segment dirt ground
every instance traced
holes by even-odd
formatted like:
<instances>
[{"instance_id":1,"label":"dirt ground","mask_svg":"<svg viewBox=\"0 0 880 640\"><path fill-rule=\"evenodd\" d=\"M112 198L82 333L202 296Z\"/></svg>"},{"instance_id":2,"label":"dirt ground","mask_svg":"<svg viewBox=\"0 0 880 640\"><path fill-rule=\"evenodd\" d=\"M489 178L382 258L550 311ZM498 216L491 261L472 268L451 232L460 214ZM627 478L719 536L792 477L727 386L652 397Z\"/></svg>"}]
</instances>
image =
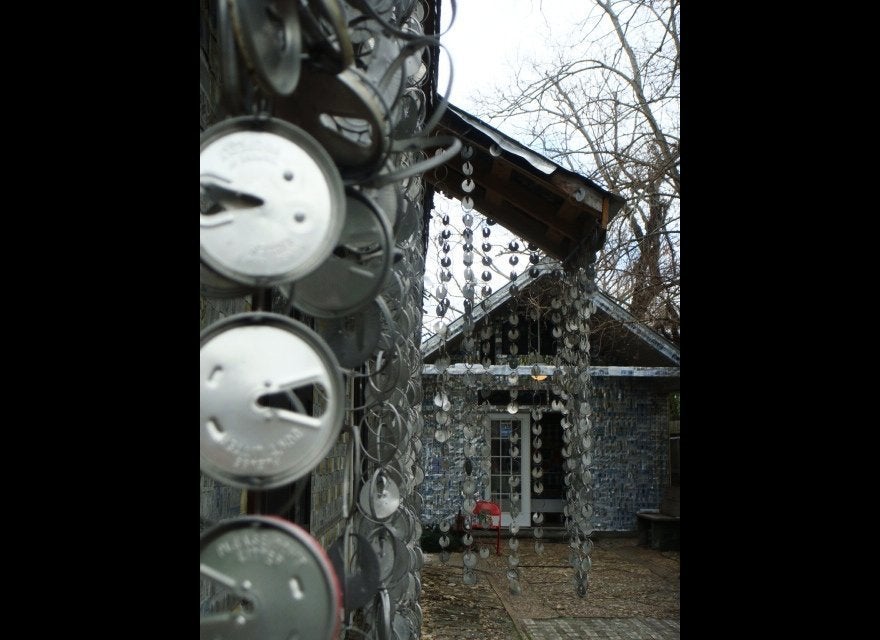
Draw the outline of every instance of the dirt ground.
<instances>
[{"instance_id":1,"label":"dirt ground","mask_svg":"<svg viewBox=\"0 0 880 640\"><path fill-rule=\"evenodd\" d=\"M582 599L576 594L573 580L574 572L568 563L569 549L566 542L545 542L545 553L537 555L531 540L520 535L519 555L522 572L522 594L510 595L506 574L510 550L503 538L500 557L494 554L494 542L488 559L479 558L476 569L477 583L471 586L462 583L462 553L452 553L448 563L442 565L439 553L425 554L420 602L423 611L422 640L456 640L465 639L496 640L524 637L522 619L597 617L610 618L640 617L673 620L679 620L679 552L653 550L638 546L635 538L601 538L594 541L588 595Z\"/></svg>"}]
</instances>

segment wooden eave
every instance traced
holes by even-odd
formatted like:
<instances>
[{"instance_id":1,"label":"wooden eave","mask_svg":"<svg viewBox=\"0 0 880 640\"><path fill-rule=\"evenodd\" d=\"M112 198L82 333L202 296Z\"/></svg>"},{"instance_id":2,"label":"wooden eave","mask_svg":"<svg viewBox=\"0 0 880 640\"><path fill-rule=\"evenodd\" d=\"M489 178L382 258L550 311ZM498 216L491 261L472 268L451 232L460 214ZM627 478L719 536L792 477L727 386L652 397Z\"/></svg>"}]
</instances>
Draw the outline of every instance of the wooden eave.
<instances>
[{"instance_id":1,"label":"wooden eave","mask_svg":"<svg viewBox=\"0 0 880 640\"><path fill-rule=\"evenodd\" d=\"M600 187L595 183L542 157L471 115L450 104L432 133L436 135L454 135L474 151L468 160L474 169L471 175L464 175L463 166L466 160L459 155L434 170L425 173L424 178L437 191L449 198L460 199L470 195L477 211L501 224L515 234L536 245L547 254L565 263L581 250L596 252L602 247L609 222L625 203L624 199ZM473 189L467 193L462 185L468 179L473 180Z\"/></svg>"}]
</instances>

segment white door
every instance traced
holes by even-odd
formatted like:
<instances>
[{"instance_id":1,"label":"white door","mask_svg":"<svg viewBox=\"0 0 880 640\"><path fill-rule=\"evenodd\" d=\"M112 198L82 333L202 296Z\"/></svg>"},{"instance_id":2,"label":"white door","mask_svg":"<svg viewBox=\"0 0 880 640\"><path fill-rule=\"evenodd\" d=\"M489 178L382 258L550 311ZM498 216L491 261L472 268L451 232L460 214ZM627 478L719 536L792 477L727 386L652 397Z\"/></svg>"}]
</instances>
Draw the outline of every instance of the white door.
<instances>
[{"instance_id":1,"label":"white door","mask_svg":"<svg viewBox=\"0 0 880 640\"><path fill-rule=\"evenodd\" d=\"M500 505L502 512L501 526L505 527L511 524L510 501L512 493L520 493L520 512L515 521L521 526L528 526L530 515L530 417L528 412L521 412L516 414L500 413L490 415L491 459L490 486L491 495L490 500ZM519 486L511 487L509 480L511 476L519 477ZM510 455L519 448L517 457Z\"/></svg>"}]
</instances>

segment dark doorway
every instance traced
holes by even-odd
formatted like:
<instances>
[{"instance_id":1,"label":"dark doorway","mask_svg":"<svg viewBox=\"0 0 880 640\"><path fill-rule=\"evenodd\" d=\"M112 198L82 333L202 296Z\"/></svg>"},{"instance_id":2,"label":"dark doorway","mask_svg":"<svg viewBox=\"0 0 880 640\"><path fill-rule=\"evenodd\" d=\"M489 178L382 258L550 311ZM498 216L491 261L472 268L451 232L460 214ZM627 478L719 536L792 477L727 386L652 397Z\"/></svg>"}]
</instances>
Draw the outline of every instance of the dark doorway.
<instances>
[{"instance_id":1,"label":"dark doorway","mask_svg":"<svg viewBox=\"0 0 880 640\"><path fill-rule=\"evenodd\" d=\"M539 495L532 494L532 511L545 513L544 524L554 526L564 524L563 508L565 499L563 447L561 420L562 414L558 412L549 412L544 414L541 421L542 431L540 435L542 442L541 451L543 459L543 479L544 491ZM531 434L533 441L536 434Z\"/></svg>"}]
</instances>

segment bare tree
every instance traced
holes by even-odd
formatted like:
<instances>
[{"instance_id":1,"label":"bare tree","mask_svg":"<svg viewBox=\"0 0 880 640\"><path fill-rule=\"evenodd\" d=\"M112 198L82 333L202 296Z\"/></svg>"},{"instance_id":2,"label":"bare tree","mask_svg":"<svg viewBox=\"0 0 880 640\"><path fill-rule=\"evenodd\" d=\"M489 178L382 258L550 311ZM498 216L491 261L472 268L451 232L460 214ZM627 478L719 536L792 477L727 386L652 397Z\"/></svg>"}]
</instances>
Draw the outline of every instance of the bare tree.
<instances>
[{"instance_id":1,"label":"bare tree","mask_svg":"<svg viewBox=\"0 0 880 640\"><path fill-rule=\"evenodd\" d=\"M633 315L678 344L680 335L680 174L679 151L680 29L678 0L594 0L586 16L555 48L551 62L531 61L516 72L513 87L496 87L474 99L476 115L564 166L589 177L627 198L627 204L609 226L606 243L597 260L597 282L601 289L626 304Z\"/></svg>"}]
</instances>

